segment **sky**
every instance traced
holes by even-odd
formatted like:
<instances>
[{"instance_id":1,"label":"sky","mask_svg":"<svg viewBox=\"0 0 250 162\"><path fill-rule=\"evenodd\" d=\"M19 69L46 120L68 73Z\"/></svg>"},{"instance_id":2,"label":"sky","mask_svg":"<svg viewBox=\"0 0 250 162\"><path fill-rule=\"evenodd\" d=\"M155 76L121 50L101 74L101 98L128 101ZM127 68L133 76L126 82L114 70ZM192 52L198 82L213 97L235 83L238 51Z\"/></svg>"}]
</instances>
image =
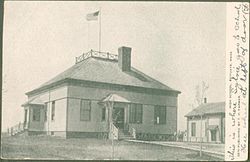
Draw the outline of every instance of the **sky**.
<instances>
[{"instance_id":1,"label":"sky","mask_svg":"<svg viewBox=\"0 0 250 162\"><path fill-rule=\"evenodd\" d=\"M73 65L75 62L75 57L91 49L98 50L99 30L99 21L94 21L88 22L85 17L89 13L95 12L101 9L101 51L114 53L118 54L118 48L122 46L127 46L132 48L132 66L171 87L182 92L178 98L178 130L186 130L186 122L184 115L193 109L190 105L194 104L195 96L195 87L203 81L209 84L209 88L206 93L208 102L216 102L225 101L225 75L226 23L226 3L217 2L209 2L205 3L191 2L82 2L57 1L51 2L28 1L24 2L18 1L5 1L4 8L3 41L3 55L2 120L2 129L12 126L23 120L24 113L21 104L27 101L27 97L25 93L36 88L42 84Z\"/></svg>"}]
</instances>

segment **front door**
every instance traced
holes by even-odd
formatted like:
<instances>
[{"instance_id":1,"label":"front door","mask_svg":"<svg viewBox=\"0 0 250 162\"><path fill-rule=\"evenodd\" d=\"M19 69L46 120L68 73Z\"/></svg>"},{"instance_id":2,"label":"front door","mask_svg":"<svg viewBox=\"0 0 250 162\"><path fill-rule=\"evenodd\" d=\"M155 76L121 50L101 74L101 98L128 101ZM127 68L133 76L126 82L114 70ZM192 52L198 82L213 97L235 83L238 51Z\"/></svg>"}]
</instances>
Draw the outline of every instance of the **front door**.
<instances>
[{"instance_id":1,"label":"front door","mask_svg":"<svg viewBox=\"0 0 250 162\"><path fill-rule=\"evenodd\" d=\"M216 141L216 130L211 130L211 141Z\"/></svg>"},{"instance_id":2,"label":"front door","mask_svg":"<svg viewBox=\"0 0 250 162\"><path fill-rule=\"evenodd\" d=\"M124 108L118 107L114 107L113 120L115 126L120 129L124 129Z\"/></svg>"}]
</instances>

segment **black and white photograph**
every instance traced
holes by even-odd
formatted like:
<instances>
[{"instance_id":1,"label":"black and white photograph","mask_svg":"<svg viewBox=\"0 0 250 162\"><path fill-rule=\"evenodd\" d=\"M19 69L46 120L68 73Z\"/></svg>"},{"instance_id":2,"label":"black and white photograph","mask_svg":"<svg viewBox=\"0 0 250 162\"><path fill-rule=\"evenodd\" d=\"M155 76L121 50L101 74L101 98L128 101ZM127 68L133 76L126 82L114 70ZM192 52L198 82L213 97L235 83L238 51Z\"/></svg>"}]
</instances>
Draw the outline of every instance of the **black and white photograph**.
<instances>
[{"instance_id":1,"label":"black and white photograph","mask_svg":"<svg viewBox=\"0 0 250 162\"><path fill-rule=\"evenodd\" d=\"M68 160L110 160L197 161L224 161L227 153L235 161L237 152L225 150L227 129L226 124L226 98L227 38L227 2L199 2L105 1L5 1L3 15L2 94L1 159ZM240 4L238 10L249 16L249 3ZM246 48L244 55L242 57L249 57L249 52ZM237 73L240 85L241 69ZM249 44L249 31L246 39ZM247 69L243 75L249 75ZM246 92L248 97L248 88Z\"/></svg>"}]
</instances>

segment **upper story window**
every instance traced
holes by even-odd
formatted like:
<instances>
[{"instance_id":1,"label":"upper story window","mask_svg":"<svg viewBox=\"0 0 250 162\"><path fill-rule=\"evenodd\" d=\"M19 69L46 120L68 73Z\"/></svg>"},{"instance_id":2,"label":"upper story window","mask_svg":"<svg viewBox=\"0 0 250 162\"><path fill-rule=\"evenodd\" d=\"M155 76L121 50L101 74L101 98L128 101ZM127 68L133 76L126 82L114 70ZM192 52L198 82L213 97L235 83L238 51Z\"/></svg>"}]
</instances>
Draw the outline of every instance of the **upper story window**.
<instances>
[{"instance_id":1,"label":"upper story window","mask_svg":"<svg viewBox=\"0 0 250 162\"><path fill-rule=\"evenodd\" d=\"M40 108L33 108L33 121L40 121Z\"/></svg>"},{"instance_id":2,"label":"upper story window","mask_svg":"<svg viewBox=\"0 0 250 162\"><path fill-rule=\"evenodd\" d=\"M52 105L51 116L51 120L54 121L55 119L55 101L52 101Z\"/></svg>"},{"instance_id":3,"label":"upper story window","mask_svg":"<svg viewBox=\"0 0 250 162\"><path fill-rule=\"evenodd\" d=\"M166 124L166 106L162 106L156 105L154 108L154 124Z\"/></svg>"},{"instance_id":4,"label":"upper story window","mask_svg":"<svg viewBox=\"0 0 250 162\"><path fill-rule=\"evenodd\" d=\"M129 122L132 123L142 123L143 109L143 108L142 104L131 104L129 108Z\"/></svg>"},{"instance_id":5,"label":"upper story window","mask_svg":"<svg viewBox=\"0 0 250 162\"><path fill-rule=\"evenodd\" d=\"M91 119L91 101L89 100L83 100L82 98L80 106L80 121L90 121Z\"/></svg>"}]
</instances>

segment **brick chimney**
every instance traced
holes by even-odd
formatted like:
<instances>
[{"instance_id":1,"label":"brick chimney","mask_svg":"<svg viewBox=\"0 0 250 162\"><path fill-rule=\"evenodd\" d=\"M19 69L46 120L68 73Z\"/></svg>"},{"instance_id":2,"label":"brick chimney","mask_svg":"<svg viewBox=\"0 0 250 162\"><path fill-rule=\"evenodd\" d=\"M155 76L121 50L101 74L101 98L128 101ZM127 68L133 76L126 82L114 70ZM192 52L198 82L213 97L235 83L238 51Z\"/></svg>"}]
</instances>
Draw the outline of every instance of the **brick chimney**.
<instances>
[{"instance_id":1,"label":"brick chimney","mask_svg":"<svg viewBox=\"0 0 250 162\"><path fill-rule=\"evenodd\" d=\"M123 46L119 48L118 49L118 64L122 71L130 71L131 67L131 50L133 50L129 47L125 47Z\"/></svg>"}]
</instances>

